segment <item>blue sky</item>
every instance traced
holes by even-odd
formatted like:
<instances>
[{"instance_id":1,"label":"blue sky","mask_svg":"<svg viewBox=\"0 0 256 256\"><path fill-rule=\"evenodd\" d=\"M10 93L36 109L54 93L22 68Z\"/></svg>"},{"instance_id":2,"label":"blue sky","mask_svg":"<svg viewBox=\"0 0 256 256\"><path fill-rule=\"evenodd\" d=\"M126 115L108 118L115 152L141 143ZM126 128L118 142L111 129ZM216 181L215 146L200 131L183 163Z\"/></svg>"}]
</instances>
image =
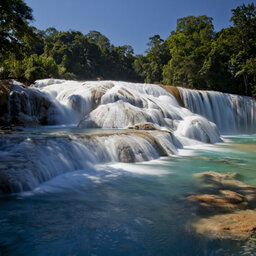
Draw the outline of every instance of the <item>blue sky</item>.
<instances>
[{"instance_id":1,"label":"blue sky","mask_svg":"<svg viewBox=\"0 0 256 256\"><path fill-rule=\"evenodd\" d=\"M229 20L231 16L231 10L241 4L256 3L255 0L194 0L95 0L24 0L33 10L35 21L31 24L40 29L45 29L48 27L54 27L59 30L66 31L70 29L78 30L86 34L91 30L96 30L107 36L114 45L122 45L127 44L132 46L136 54L143 54L147 47L148 37L158 34L165 40L172 30L176 29L176 19L191 15L198 16L204 14L214 18L213 23L217 32L222 28L230 26Z\"/></svg>"}]
</instances>

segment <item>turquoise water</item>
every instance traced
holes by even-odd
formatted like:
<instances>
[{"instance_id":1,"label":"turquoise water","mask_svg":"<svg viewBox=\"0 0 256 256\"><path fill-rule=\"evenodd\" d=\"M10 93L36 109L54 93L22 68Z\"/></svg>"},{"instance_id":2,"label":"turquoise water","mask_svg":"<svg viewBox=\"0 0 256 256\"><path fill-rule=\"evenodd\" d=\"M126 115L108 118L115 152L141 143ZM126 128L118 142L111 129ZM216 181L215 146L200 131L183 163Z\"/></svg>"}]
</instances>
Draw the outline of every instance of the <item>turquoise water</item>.
<instances>
[{"instance_id":1,"label":"turquoise water","mask_svg":"<svg viewBox=\"0 0 256 256\"><path fill-rule=\"evenodd\" d=\"M200 184L192 174L205 171L230 172L239 172L239 180L256 186L256 136L235 136L233 137L225 137L226 143L212 146L182 150L181 155L161 159L147 163L131 164L102 165L90 170L82 170L61 175L41 185L32 192L0 197L0 255L94 255L202 255L256 255L256 241L252 240L242 241L237 241L208 238L197 235L189 224L197 218L197 213L186 200L187 196L200 188Z\"/></svg>"}]
</instances>

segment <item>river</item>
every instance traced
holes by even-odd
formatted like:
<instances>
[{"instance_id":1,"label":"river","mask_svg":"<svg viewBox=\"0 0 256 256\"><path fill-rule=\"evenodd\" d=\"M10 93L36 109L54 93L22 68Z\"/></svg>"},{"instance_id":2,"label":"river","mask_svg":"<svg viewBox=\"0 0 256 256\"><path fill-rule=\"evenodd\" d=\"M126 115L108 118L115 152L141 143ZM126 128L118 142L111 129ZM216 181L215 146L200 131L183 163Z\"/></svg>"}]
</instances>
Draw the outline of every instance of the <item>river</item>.
<instances>
[{"instance_id":1,"label":"river","mask_svg":"<svg viewBox=\"0 0 256 256\"><path fill-rule=\"evenodd\" d=\"M196 234L190 224L198 218L196 210L188 203L186 197L202 186L192 174L206 171L229 172L236 172L240 174L239 179L248 184L256 186L255 161L256 136L250 135L224 137L225 143L210 145L189 146L179 150L179 154L146 162L134 163L118 163L90 164L88 168L65 173L37 186L31 191L1 196L0 203L0 255L111 255L238 255L256 255L256 241L252 239L242 241L208 238ZM29 128L8 136L10 140L25 137L33 137L34 141L42 141L53 135L63 136L71 133L82 134L96 131L79 128L45 127L47 128ZM12 150L12 157L18 161L21 152Z\"/></svg>"}]
</instances>

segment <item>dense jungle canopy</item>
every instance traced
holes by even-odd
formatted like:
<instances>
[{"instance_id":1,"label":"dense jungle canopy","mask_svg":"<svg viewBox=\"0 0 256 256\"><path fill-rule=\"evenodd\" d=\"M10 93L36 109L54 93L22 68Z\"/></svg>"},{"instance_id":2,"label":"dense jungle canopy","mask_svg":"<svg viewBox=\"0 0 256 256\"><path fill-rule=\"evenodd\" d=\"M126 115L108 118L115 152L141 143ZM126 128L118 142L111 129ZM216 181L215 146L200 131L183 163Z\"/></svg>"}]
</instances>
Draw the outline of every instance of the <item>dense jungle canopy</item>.
<instances>
[{"instance_id":1,"label":"dense jungle canopy","mask_svg":"<svg viewBox=\"0 0 256 256\"><path fill-rule=\"evenodd\" d=\"M205 15L184 17L177 20L176 30L171 32L167 39L163 39L158 35L153 35L147 44L148 48L145 55L135 55L130 45L114 46L107 37L97 31L90 31L87 35L77 31L59 31L54 28L49 28L45 30L39 30L29 24L33 20L32 9L21 0L2 0L0 4L0 79L14 78L31 82L37 79L52 77L56 78L84 80L106 79L165 84L198 89L215 90L252 96L256 97L256 9L254 4L242 5L232 10L232 26L225 28L218 32L214 31L213 19Z\"/></svg>"}]
</instances>

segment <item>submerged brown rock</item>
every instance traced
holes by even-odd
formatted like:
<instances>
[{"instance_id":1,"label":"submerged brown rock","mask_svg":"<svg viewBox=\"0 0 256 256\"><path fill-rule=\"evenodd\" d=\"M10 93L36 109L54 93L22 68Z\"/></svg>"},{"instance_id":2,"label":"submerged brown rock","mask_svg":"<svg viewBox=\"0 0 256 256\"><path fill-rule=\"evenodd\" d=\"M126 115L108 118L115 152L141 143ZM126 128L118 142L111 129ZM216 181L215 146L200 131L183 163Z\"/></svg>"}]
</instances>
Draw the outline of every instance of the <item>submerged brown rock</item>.
<instances>
[{"instance_id":1,"label":"submerged brown rock","mask_svg":"<svg viewBox=\"0 0 256 256\"><path fill-rule=\"evenodd\" d=\"M233 191L242 195L247 201L251 201L256 202L256 187L244 183L240 181L235 179L236 178L238 177L238 174L233 172L223 173L219 173L211 171L207 172L201 173L199 173L194 176L198 178L205 184L203 185L207 186L215 191L223 190L228 190Z\"/></svg>"},{"instance_id":2,"label":"submerged brown rock","mask_svg":"<svg viewBox=\"0 0 256 256\"><path fill-rule=\"evenodd\" d=\"M245 209L248 205L248 204L243 196L233 191L227 190L220 190L218 195L210 194L206 194L191 196L188 197L188 200L199 203L201 207L205 207L209 210L211 209L214 211L218 210L233 211L239 209Z\"/></svg>"},{"instance_id":3,"label":"submerged brown rock","mask_svg":"<svg viewBox=\"0 0 256 256\"><path fill-rule=\"evenodd\" d=\"M211 216L213 217L199 219L199 220L192 224L192 228L193 227L197 233L209 237L221 238L238 239L246 239L250 237L255 233L256 229L256 210L245 210L243 211L237 211L233 213L227 214L222 214Z\"/></svg>"},{"instance_id":4,"label":"submerged brown rock","mask_svg":"<svg viewBox=\"0 0 256 256\"><path fill-rule=\"evenodd\" d=\"M205 236L218 238L241 239L246 239L253 235L256 230L256 210L252 210L256 200L256 187L248 185L235 179L238 176L237 173L220 173L209 171L210 172L199 173L194 176L198 178L204 183L204 194L193 195L188 197L187 199L201 207L201 209L208 210L205 212L211 213L211 216L202 218L191 224L191 225L197 233ZM205 190L209 192L205 194ZM201 214L205 214L204 210Z\"/></svg>"}]
</instances>

